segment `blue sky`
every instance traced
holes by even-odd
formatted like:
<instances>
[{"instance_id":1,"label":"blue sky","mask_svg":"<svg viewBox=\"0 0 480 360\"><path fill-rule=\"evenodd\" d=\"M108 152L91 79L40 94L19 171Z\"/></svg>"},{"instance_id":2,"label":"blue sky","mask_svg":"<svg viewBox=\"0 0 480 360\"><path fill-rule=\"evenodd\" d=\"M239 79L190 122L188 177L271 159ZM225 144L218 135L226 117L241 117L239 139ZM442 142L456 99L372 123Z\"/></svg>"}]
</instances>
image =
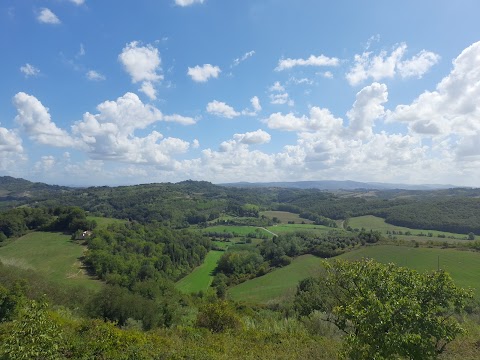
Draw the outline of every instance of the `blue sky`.
<instances>
[{"instance_id":1,"label":"blue sky","mask_svg":"<svg viewBox=\"0 0 480 360\"><path fill-rule=\"evenodd\" d=\"M5 0L0 3L0 174L57 184L82 185L110 185L206 179L215 183L241 181L353 180L401 183L446 183L480 187L480 49L478 25L479 2L474 0L444 1L394 1L244 0L160 0L156 1L70 0Z\"/></svg>"}]
</instances>

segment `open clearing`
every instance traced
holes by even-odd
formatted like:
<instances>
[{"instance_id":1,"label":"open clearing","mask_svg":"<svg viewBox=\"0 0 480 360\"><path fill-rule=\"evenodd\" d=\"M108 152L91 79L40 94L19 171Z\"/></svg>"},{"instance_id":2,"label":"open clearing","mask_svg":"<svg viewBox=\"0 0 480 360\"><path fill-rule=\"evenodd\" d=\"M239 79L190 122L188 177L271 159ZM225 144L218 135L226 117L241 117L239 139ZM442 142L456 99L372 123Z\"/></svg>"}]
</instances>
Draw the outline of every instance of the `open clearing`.
<instances>
[{"instance_id":1,"label":"open clearing","mask_svg":"<svg viewBox=\"0 0 480 360\"><path fill-rule=\"evenodd\" d=\"M224 252L220 251L216 251L212 250L206 256L203 264L194 269L191 273L176 283L176 288L185 293L192 293L202 291L206 291L209 287L213 279L213 271L216 267L218 261Z\"/></svg>"},{"instance_id":2,"label":"open clearing","mask_svg":"<svg viewBox=\"0 0 480 360\"><path fill-rule=\"evenodd\" d=\"M254 303L278 303L288 298L292 298L295 293L298 282L306 277L318 275L321 268L321 261L323 260L312 255L303 255L293 260L291 264L285 267L278 269L263 276L247 281L228 290L228 298L238 301L244 301Z\"/></svg>"},{"instance_id":3,"label":"open clearing","mask_svg":"<svg viewBox=\"0 0 480 360\"><path fill-rule=\"evenodd\" d=\"M113 223L119 224L123 224L127 222L124 220L114 218L110 218L93 216L87 216L87 220L95 220L97 223L97 228L101 229L104 228Z\"/></svg>"},{"instance_id":4,"label":"open clearing","mask_svg":"<svg viewBox=\"0 0 480 360\"><path fill-rule=\"evenodd\" d=\"M310 232L317 233L324 233L335 229L336 228L326 227L328 226L309 224L282 224L278 225L267 227L267 229L274 233L279 234L283 234L300 231Z\"/></svg>"},{"instance_id":5,"label":"open clearing","mask_svg":"<svg viewBox=\"0 0 480 360\"><path fill-rule=\"evenodd\" d=\"M343 254L336 258L348 260L355 260L363 258L370 258L383 263L393 262L400 266L404 266L421 271L429 271L436 270L439 262L440 267L450 273L456 284L461 287L473 289L476 298L480 300L480 279L478 275L480 268L480 253L450 249L426 248L418 248L402 246L384 245L366 247ZM255 303L276 303L283 300L293 298L299 281L309 276L313 276L320 273L322 260L312 255L305 255L295 259L290 265L276 270L261 277L250 280L229 289L228 294L231 299Z\"/></svg>"},{"instance_id":6,"label":"open clearing","mask_svg":"<svg viewBox=\"0 0 480 360\"><path fill-rule=\"evenodd\" d=\"M219 225L216 226L212 226L202 229L201 228L201 232L206 233L210 232L223 233L231 233L235 237L245 237L251 233L256 233L262 236L266 234L269 237L273 237L270 233L261 228L253 226L237 226Z\"/></svg>"},{"instance_id":7,"label":"open clearing","mask_svg":"<svg viewBox=\"0 0 480 360\"><path fill-rule=\"evenodd\" d=\"M271 219L275 217L281 221L283 223L293 222L297 224L301 224L303 221L306 225L314 222L308 219L300 218L299 214L291 213L292 212L278 211L265 211L260 213L260 215L263 215Z\"/></svg>"},{"instance_id":8,"label":"open clearing","mask_svg":"<svg viewBox=\"0 0 480 360\"><path fill-rule=\"evenodd\" d=\"M64 285L80 285L90 289L97 290L101 285L100 281L91 279L86 273L82 266L80 259L82 257L85 247L71 240L69 235L65 235L60 233L44 232L33 232L19 238L5 246L0 248L0 261L5 264L25 269L32 269L43 275L52 281Z\"/></svg>"},{"instance_id":9,"label":"open clearing","mask_svg":"<svg viewBox=\"0 0 480 360\"><path fill-rule=\"evenodd\" d=\"M461 234L439 231L435 230L415 229L392 225L385 222L385 219L370 215L350 218L348 224L353 229L357 228L359 229L364 228L368 230L373 230L380 231L385 237L387 231L396 231L394 232L402 231L403 233L410 231L412 235L395 235L397 239L414 240L425 242L429 240L440 241L455 242L466 238L466 234ZM439 238L438 235L445 235L447 238ZM428 233L432 233L432 237L427 237ZM425 234L425 236L417 236L421 233ZM456 239L450 239L447 237L453 237Z\"/></svg>"}]
</instances>

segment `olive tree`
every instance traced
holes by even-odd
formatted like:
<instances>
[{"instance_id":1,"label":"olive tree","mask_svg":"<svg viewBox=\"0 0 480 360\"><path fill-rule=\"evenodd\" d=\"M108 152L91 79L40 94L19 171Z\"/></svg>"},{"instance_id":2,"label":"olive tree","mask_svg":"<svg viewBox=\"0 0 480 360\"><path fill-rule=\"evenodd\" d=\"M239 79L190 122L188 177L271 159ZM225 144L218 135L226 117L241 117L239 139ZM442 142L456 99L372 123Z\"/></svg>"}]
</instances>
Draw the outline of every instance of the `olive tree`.
<instances>
[{"instance_id":1,"label":"olive tree","mask_svg":"<svg viewBox=\"0 0 480 360\"><path fill-rule=\"evenodd\" d=\"M455 286L450 276L444 271L424 273L391 264L386 265L370 260L347 262L338 260L332 263L324 262L325 271L321 277L305 279L299 284L295 300L296 307L300 315L307 315L314 311L324 312L324 320L334 323L337 327L345 333L345 354L352 359L391 359L399 356L414 359L434 359L445 350L446 345L463 331L455 315L461 312L467 301L471 296L470 292Z\"/></svg>"}]
</instances>

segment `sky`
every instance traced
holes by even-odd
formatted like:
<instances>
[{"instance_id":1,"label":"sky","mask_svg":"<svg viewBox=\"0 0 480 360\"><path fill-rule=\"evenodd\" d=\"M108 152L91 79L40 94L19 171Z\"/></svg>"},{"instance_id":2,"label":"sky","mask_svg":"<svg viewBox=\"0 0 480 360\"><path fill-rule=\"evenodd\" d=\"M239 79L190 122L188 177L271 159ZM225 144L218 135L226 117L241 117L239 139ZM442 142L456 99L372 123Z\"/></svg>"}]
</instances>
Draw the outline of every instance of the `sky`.
<instances>
[{"instance_id":1,"label":"sky","mask_svg":"<svg viewBox=\"0 0 480 360\"><path fill-rule=\"evenodd\" d=\"M205 179L214 183L319 180L347 180L415 184L449 184L480 187L480 28L478 24L479 0L352 1L288 0L1 0L0 11L0 174L60 185L120 185Z\"/></svg>"}]
</instances>

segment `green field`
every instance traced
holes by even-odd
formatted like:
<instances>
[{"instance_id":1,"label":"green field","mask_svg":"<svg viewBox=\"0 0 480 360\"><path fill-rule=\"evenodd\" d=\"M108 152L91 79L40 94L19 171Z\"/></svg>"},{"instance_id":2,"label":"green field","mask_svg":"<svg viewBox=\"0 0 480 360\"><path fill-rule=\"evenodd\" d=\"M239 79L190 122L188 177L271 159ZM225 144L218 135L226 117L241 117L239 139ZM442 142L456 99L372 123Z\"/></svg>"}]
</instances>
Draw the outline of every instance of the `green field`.
<instances>
[{"instance_id":1,"label":"green field","mask_svg":"<svg viewBox=\"0 0 480 360\"><path fill-rule=\"evenodd\" d=\"M203 264L199 266L195 269L188 275L176 283L176 288L185 293L190 293L202 291L206 291L209 287L213 279L212 273L216 266L218 261L223 253L222 251L215 251L211 250L206 256Z\"/></svg>"},{"instance_id":2,"label":"green field","mask_svg":"<svg viewBox=\"0 0 480 360\"><path fill-rule=\"evenodd\" d=\"M87 216L87 220L95 220L97 223L97 228L105 228L112 223L123 224L127 222L124 220L114 218L110 218L93 216Z\"/></svg>"},{"instance_id":3,"label":"green field","mask_svg":"<svg viewBox=\"0 0 480 360\"><path fill-rule=\"evenodd\" d=\"M364 228L368 230L374 230L379 231L385 236L387 231L401 231L404 233L409 230L412 235L394 235L399 239L423 241L433 240L438 241L446 241L450 242L459 240L466 239L466 234L461 234L453 233L434 230L416 229L392 225L385 222L385 219L370 215L362 216L349 219L348 225L353 229L357 228L359 229ZM426 234L430 233L434 236L431 237L425 236L416 236L420 233ZM447 238L439 238L438 235L445 235ZM453 237L456 239L448 239L448 237Z\"/></svg>"},{"instance_id":4,"label":"green field","mask_svg":"<svg viewBox=\"0 0 480 360\"><path fill-rule=\"evenodd\" d=\"M282 234L294 232L299 231L303 231L317 233L324 233L335 229L333 228L321 225L307 224L281 224L278 225L267 227L267 229L276 234Z\"/></svg>"},{"instance_id":5,"label":"green field","mask_svg":"<svg viewBox=\"0 0 480 360\"><path fill-rule=\"evenodd\" d=\"M31 269L43 275L53 282L65 285L80 285L93 290L99 289L101 285L99 281L91 279L86 273L82 266L80 259L85 249L86 248L71 240L69 235L64 235L59 233L43 232L32 232L0 248L0 261L6 265L14 266L25 269Z\"/></svg>"},{"instance_id":6,"label":"green field","mask_svg":"<svg viewBox=\"0 0 480 360\"><path fill-rule=\"evenodd\" d=\"M263 215L271 219L275 217L281 221L283 223L293 222L297 224L301 224L303 222L307 224L313 223L313 221L307 219L299 218L301 217L297 214L289 212L281 211L265 211L260 213L260 215Z\"/></svg>"},{"instance_id":7,"label":"green field","mask_svg":"<svg viewBox=\"0 0 480 360\"><path fill-rule=\"evenodd\" d=\"M243 301L255 303L277 303L292 297L295 293L298 282L304 278L318 274L321 268L320 263L323 260L312 255L303 255L293 260L291 264L260 277L247 281L228 290L228 298L238 301Z\"/></svg>"},{"instance_id":8,"label":"green field","mask_svg":"<svg viewBox=\"0 0 480 360\"><path fill-rule=\"evenodd\" d=\"M476 252L455 250L456 249L418 248L389 245L382 245L363 248L358 250L343 254L338 258L353 260L364 258L372 258L379 262L386 263L393 262L400 266L406 266L421 271L436 270L438 266L450 273L452 277L457 285L466 288L471 287L474 291L477 298L480 298L480 253Z\"/></svg>"},{"instance_id":9,"label":"green field","mask_svg":"<svg viewBox=\"0 0 480 360\"><path fill-rule=\"evenodd\" d=\"M473 289L476 298L480 298L480 253L450 249L426 248L418 248L388 245L366 247L346 253L338 257L339 259L354 260L365 258L372 258L380 262L387 263L393 262L400 266L406 266L421 271L436 270L439 264L441 269L448 271L458 286ZM262 303L277 302L290 298L294 295L298 282L302 279L319 273L322 259L309 255L305 255L295 259L290 265L276 270L261 277L250 280L231 288L228 293L231 299L239 301L245 301L255 303Z\"/></svg>"},{"instance_id":10,"label":"green field","mask_svg":"<svg viewBox=\"0 0 480 360\"><path fill-rule=\"evenodd\" d=\"M244 237L251 233L258 233L262 235L266 234L271 237L272 235L264 230L258 227L252 226L235 226L221 225L216 226L212 226L205 228L200 231L205 232L229 233L231 233L237 237Z\"/></svg>"}]
</instances>

